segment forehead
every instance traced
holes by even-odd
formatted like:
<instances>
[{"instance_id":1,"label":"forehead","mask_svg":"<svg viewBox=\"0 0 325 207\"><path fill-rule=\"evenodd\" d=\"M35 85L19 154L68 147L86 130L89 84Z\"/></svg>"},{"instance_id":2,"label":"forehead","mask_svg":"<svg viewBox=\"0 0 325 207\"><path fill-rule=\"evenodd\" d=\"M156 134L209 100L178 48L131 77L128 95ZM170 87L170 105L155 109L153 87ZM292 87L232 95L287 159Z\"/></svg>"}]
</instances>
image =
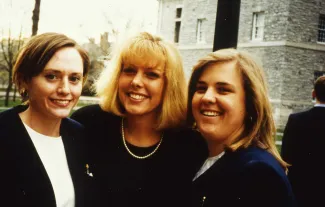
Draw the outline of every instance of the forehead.
<instances>
[{"instance_id":1,"label":"forehead","mask_svg":"<svg viewBox=\"0 0 325 207\"><path fill-rule=\"evenodd\" d=\"M199 79L201 81L209 83L223 82L237 86L242 86L243 82L242 81L242 76L237 67L237 65L235 61L230 61L232 62L227 62L213 63L209 64L204 68L202 73Z\"/></svg>"},{"instance_id":2,"label":"forehead","mask_svg":"<svg viewBox=\"0 0 325 207\"><path fill-rule=\"evenodd\" d=\"M137 67L146 68L152 68L157 69L164 70L165 66L166 59L165 56L161 50L157 48L151 47L142 47L144 48L138 47L132 47L134 48L130 48L122 53L122 62L124 66L128 66L132 65Z\"/></svg>"},{"instance_id":3,"label":"forehead","mask_svg":"<svg viewBox=\"0 0 325 207\"><path fill-rule=\"evenodd\" d=\"M152 69L164 71L164 63L160 61L147 59L148 58L144 58L142 59L138 59L126 60L123 64L124 67L130 67L128 66L139 68L150 69L148 68Z\"/></svg>"},{"instance_id":4,"label":"forehead","mask_svg":"<svg viewBox=\"0 0 325 207\"><path fill-rule=\"evenodd\" d=\"M45 70L53 69L56 70L63 71L67 71L77 73L82 73L83 71L83 61L78 51L74 48L70 47L66 47L59 50L55 52L55 53L46 65L44 69Z\"/></svg>"}]
</instances>

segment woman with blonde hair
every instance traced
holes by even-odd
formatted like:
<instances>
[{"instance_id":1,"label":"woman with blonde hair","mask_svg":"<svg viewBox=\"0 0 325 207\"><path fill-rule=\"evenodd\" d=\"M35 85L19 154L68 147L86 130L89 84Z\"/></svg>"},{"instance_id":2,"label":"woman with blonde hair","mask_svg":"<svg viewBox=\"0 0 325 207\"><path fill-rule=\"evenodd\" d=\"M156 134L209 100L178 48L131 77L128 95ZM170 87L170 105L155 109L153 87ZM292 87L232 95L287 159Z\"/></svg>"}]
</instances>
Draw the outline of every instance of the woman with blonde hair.
<instances>
[{"instance_id":1,"label":"woman with blonde hair","mask_svg":"<svg viewBox=\"0 0 325 207\"><path fill-rule=\"evenodd\" d=\"M288 164L282 160L275 146L275 126L272 114L271 105L268 98L267 87L262 68L249 54L233 49L223 49L214 52L200 59L193 69L189 85L188 100L188 124L196 126L207 143L209 151L209 156L193 179L193 206L247 206L282 207L294 206L294 197L289 183L286 174Z\"/></svg>"},{"instance_id":2,"label":"woman with blonde hair","mask_svg":"<svg viewBox=\"0 0 325 207\"><path fill-rule=\"evenodd\" d=\"M88 140L90 163L89 169L93 177L98 197L93 200L99 206L188 206L185 196L189 196L192 177L205 157L205 145L193 132L181 129L185 123L186 111L186 82L180 54L174 45L146 32L142 32L128 39L114 54L110 67L103 71L96 83L96 92L100 99L99 105L93 105L82 108L74 113L71 117L84 124L88 132Z\"/></svg>"}]
</instances>

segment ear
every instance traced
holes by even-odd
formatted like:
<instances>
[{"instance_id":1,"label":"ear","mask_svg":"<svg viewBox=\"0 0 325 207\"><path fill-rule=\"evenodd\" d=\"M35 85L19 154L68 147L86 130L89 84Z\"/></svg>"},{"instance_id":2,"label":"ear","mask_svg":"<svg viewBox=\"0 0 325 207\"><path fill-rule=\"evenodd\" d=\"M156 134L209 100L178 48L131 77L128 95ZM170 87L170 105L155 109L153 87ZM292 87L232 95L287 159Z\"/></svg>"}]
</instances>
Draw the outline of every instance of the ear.
<instances>
[{"instance_id":1,"label":"ear","mask_svg":"<svg viewBox=\"0 0 325 207\"><path fill-rule=\"evenodd\" d=\"M22 80L21 80L19 84L20 84L20 88L19 93L21 94L27 92L28 94L29 85L26 81Z\"/></svg>"},{"instance_id":2,"label":"ear","mask_svg":"<svg viewBox=\"0 0 325 207\"><path fill-rule=\"evenodd\" d=\"M28 85L25 81L21 81L20 85L21 83L21 88L27 90L28 90Z\"/></svg>"},{"instance_id":3,"label":"ear","mask_svg":"<svg viewBox=\"0 0 325 207\"><path fill-rule=\"evenodd\" d=\"M316 99L316 94L314 88L312 91L312 98L315 99Z\"/></svg>"}]
</instances>

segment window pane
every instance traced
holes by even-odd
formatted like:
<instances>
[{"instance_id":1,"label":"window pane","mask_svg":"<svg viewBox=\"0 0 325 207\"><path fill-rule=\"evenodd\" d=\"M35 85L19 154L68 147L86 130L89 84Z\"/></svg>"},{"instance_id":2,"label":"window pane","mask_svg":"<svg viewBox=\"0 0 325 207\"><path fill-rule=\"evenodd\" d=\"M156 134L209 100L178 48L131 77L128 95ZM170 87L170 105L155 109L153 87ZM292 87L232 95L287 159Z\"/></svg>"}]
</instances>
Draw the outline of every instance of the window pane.
<instances>
[{"instance_id":1,"label":"window pane","mask_svg":"<svg viewBox=\"0 0 325 207\"><path fill-rule=\"evenodd\" d=\"M319 17L318 32L318 42L325 42L325 15L322 15L322 13Z\"/></svg>"}]
</instances>

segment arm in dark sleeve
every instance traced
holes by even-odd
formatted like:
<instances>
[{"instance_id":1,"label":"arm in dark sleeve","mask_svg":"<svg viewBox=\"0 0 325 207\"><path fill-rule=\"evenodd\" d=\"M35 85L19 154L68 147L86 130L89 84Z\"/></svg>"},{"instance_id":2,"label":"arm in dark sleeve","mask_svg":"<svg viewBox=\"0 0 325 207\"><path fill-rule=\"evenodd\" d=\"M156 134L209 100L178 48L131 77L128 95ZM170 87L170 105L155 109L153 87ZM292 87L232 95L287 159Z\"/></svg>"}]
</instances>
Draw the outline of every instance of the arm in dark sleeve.
<instances>
[{"instance_id":1,"label":"arm in dark sleeve","mask_svg":"<svg viewBox=\"0 0 325 207\"><path fill-rule=\"evenodd\" d=\"M295 127L293 125L293 120L292 115L290 115L283 134L281 150L281 155L284 160L290 164L292 164L294 156L293 157L294 137L295 137L294 134Z\"/></svg>"},{"instance_id":2,"label":"arm in dark sleeve","mask_svg":"<svg viewBox=\"0 0 325 207\"><path fill-rule=\"evenodd\" d=\"M83 203L84 207L96 207L101 205L97 203L97 194L98 194L97 190L97 186L95 185L92 168L94 161L92 156L93 152L94 144L92 141L92 130L91 120L94 120L91 118L92 114L92 113L89 107L87 106L79 109L74 112L70 117L70 118L75 120L83 125L84 127L83 135L85 139L84 142L84 148L83 150L84 154L83 154L85 162L85 175L86 173L85 182L85 190L84 201Z\"/></svg>"},{"instance_id":3,"label":"arm in dark sleeve","mask_svg":"<svg viewBox=\"0 0 325 207\"><path fill-rule=\"evenodd\" d=\"M285 174L276 169L264 162L254 161L244 168L242 179L243 179L242 192L243 197L240 198L245 205L243 206L258 207L262 206L265 207L291 207L296 206L295 199L291 187L287 178Z\"/></svg>"},{"instance_id":4,"label":"arm in dark sleeve","mask_svg":"<svg viewBox=\"0 0 325 207\"><path fill-rule=\"evenodd\" d=\"M81 108L72 113L72 116L71 114L70 118L75 120L84 125L87 125L87 119L89 119L88 116L87 109L84 107Z\"/></svg>"}]
</instances>

